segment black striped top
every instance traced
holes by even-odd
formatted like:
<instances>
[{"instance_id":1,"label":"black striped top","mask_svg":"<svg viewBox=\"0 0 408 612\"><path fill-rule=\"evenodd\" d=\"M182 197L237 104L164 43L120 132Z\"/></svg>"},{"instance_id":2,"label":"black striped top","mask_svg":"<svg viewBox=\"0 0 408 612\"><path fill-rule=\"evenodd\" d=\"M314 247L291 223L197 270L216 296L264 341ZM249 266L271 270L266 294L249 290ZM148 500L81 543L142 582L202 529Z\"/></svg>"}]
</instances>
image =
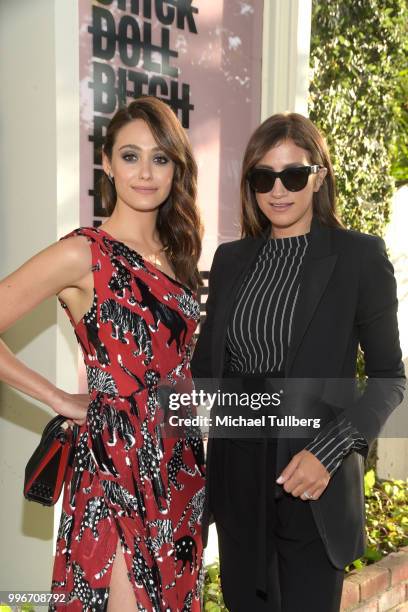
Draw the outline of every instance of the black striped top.
<instances>
[{"instance_id":1,"label":"black striped top","mask_svg":"<svg viewBox=\"0 0 408 612\"><path fill-rule=\"evenodd\" d=\"M231 372L261 373L281 371L284 367L284 362L291 336L293 317L299 290L299 276L308 243L308 234L300 236L271 239L266 241L239 291L231 317L227 333L227 349L230 354L230 367Z\"/></svg>"},{"instance_id":2,"label":"black striped top","mask_svg":"<svg viewBox=\"0 0 408 612\"><path fill-rule=\"evenodd\" d=\"M299 291L301 269L308 246L310 233L295 237L271 238L265 242L239 290L231 313L226 340L226 348L230 362L229 367L231 374L271 374L283 371L291 338L294 313ZM367 446L366 441L351 424L343 419L339 421L331 421L305 448L314 454L332 475L339 466L344 456L352 450L359 450Z\"/></svg>"}]
</instances>

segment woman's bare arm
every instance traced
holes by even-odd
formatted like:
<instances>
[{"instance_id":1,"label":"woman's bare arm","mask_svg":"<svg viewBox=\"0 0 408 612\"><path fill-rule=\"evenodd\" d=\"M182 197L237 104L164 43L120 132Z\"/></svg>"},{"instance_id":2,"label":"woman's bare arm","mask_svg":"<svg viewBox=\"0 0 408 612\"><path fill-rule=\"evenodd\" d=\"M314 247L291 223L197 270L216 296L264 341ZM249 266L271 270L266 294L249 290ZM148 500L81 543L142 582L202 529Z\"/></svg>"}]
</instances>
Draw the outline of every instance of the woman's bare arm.
<instances>
[{"instance_id":1,"label":"woman's bare arm","mask_svg":"<svg viewBox=\"0 0 408 612\"><path fill-rule=\"evenodd\" d=\"M53 244L37 254L0 282L0 334L4 333L22 317L48 298L68 288L72 288L70 299L78 303L86 298L85 288L89 285L89 276L92 266L91 253L85 237L75 236ZM57 412L73 419L83 421L85 398L71 401L71 398L82 398L79 394L77 396L65 393L44 377L28 367L14 355L4 342L0 338L0 379L13 387L51 407ZM78 291L75 298L75 287Z\"/></svg>"}]
</instances>

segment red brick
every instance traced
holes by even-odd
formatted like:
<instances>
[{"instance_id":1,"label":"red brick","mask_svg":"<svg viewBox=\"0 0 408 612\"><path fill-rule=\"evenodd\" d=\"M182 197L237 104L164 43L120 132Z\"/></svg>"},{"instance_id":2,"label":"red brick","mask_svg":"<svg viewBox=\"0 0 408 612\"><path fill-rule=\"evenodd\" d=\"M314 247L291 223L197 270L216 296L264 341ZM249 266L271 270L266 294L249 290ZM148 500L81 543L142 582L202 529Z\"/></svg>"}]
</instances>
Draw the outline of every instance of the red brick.
<instances>
[{"instance_id":1,"label":"red brick","mask_svg":"<svg viewBox=\"0 0 408 612\"><path fill-rule=\"evenodd\" d=\"M378 612L378 598L376 597L356 607L352 607L352 612Z\"/></svg>"},{"instance_id":2,"label":"red brick","mask_svg":"<svg viewBox=\"0 0 408 612\"><path fill-rule=\"evenodd\" d=\"M360 588L360 601L368 600L375 595L385 590L391 586L390 581L390 572L388 568L380 567L376 564L373 564L365 567L358 571L350 575L347 579L356 584L359 584Z\"/></svg>"},{"instance_id":3,"label":"red brick","mask_svg":"<svg viewBox=\"0 0 408 612\"><path fill-rule=\"evenodd\" d=\"M379 596L378 600L379 606L379 612L384 612L388 611L395 606L405 601L405 584L400 584L393 587L385 592Z\"/></svg>"},{"instance_id":4,"label":"red brick","mask_svg":"<svg viewBox=\"0 0 408 612\"><path fill-rule=\"evenodd\" d=\"M394 585L405 580L408 580L408 552L397 552L390 554L386 557L376 563L376 567L388 568L391 572L391 585Z\"/></svg>"},{"instance_id":5,"label":"red brick","mask_svg":"<svg viewBox=\"0 0 408 612\"><path fill-rule=\"evenodd\" d=\"M343 583L343 587L342 594L340 610L344 610L353 606L359 603L360 599L360 587L358 583L353 582L351 578L354 576L354 572L351 572L346 578Z\"/></svg>"}]
</instances>

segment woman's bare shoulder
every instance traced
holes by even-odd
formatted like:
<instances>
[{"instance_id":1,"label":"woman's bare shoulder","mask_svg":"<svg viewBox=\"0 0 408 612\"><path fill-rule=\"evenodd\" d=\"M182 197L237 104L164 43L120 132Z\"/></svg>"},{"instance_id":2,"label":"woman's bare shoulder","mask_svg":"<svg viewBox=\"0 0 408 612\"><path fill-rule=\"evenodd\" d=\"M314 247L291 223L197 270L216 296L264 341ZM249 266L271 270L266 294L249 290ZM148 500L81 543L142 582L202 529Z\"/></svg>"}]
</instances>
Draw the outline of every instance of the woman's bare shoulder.
<instances>
[{"instance_id":1,"label":"woman's bare shoulder","mask_svg":"<svg viewBox=\"0 0 408 612\"><path fill-rule=\"evenodd\" d=\"M66 264L73 266L77 270L80 275L81 271L84 275L88 271L92 265L92 257L89 240L85 235L73 235L60 240L53 245L50 245L57 247L63 260L65 260Z\"/></svg>"}]
</instances>

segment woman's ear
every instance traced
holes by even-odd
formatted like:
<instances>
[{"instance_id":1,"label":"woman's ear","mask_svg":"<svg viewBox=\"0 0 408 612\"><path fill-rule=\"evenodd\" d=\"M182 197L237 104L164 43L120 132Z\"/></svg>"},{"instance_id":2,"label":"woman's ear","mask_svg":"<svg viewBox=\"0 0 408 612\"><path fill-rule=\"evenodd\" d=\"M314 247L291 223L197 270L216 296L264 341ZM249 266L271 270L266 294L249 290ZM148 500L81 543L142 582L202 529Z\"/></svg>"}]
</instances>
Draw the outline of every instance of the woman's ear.
<instances>
[{"instance_id":1,"label":"woman's ear","mask_svg":"<svg viewBox=\"0 0 408 612\"><path fill-rule=\"evenodd\" d=\"M323 183L325 178L327 174L327 168L323 167L324 168L320 168L317 174L313 191L318 192Z\"/></svg>"}]
</instances>

